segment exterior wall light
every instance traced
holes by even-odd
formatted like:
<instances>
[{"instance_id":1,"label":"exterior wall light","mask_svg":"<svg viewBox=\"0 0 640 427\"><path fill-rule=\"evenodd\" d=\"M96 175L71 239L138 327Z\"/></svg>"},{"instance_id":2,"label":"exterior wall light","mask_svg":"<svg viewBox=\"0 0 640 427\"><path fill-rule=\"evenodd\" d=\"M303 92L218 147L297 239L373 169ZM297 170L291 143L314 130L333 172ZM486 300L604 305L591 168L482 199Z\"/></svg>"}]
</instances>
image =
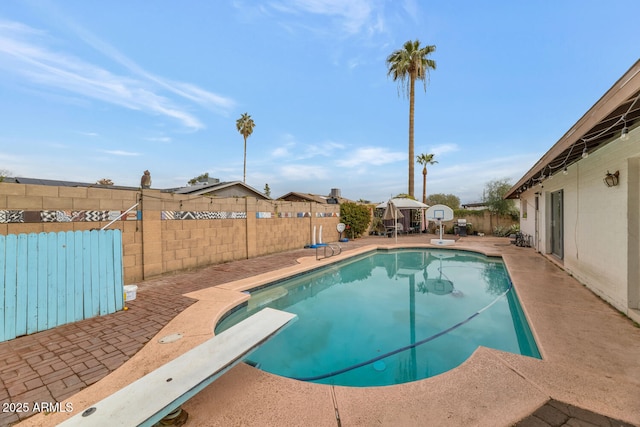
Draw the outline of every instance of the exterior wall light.
<instances>
[{"instance_id":1,"label":"exterior wall light","mask_svg":"<svg viewBox=\"0 0 640 427\"><path fill-rule=\"evenodd\" d=\"M619 182L619 171L614 172L616 173L611 174L608 170L603 181L609 187L617 186Z\"/></svg>"},{"instance_id":2,"label":"exterior wall light","mask_svg":"<svg viewBox=\"0 0 640 427\"><path fill-rule=\"evenodd\" d=\"M629 139L629 135L627 126L625 125L622 130L620 139L623 141L627 141Z\"/></svg>"}]
</instances>

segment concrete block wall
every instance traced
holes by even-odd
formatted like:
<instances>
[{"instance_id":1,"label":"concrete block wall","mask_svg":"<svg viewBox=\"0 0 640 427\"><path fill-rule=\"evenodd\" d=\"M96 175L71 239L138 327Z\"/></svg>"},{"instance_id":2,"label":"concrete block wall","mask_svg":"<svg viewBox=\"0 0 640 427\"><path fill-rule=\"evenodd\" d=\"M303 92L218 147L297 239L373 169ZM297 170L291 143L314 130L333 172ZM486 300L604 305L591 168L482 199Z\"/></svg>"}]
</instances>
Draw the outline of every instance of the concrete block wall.
<instances>
[{"instance_id":1,"label":"concrete block wall","mask_svg":"<svg viewBox=\"0 0 640 427\"><path fill-rule=\"evenodd\" d=\"M476 232L483 233L487 235L492 235L496 227L509 228L514 225L518 225L520 222L509 215L499 215L491 214L488 210L484 210L481 215L476 215L454 216L454 222L449 222L445 223L446 227L446 230L450 230L455 225L455 221L459 219L465 219L472 225L471 232Z\"/></svg>"},{"instance_id":2,"label":"concrete block wall","mask_svg":"<svg viewBox=\"0 0 640 427\"><path fill-rule=\"evenodd\" d=\"M114 222L110 227L122 230L124 279L125 284L135 283L154 276L198 267L300 248L311 242L311 231L315 225L317 229L322 225L324 230L333 230L335 235L325 234L325 241L337 241L336 225L339 221L339 206L277 201L262 201L246 198L214 198L163 193L158 190L120 190L105 188L62 187L0 183L0 234L12 234L88 230L105 226L109 221L94 220L107 212L113 216L139 203L137 207L123 219Z\"/></svg>"}]
</instances>

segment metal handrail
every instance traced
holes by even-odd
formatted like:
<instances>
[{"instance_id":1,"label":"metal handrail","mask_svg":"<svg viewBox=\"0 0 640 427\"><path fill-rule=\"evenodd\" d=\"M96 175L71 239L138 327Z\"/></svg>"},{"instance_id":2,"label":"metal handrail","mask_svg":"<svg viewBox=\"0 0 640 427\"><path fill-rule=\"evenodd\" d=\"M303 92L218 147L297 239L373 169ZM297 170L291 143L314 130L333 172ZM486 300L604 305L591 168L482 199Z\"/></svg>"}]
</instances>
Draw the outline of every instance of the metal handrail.
<instances>
[{"instance_id":1,"label":"metal handrail","mask_svg":"<svg viewBox=\"0 0 640 427\"><path fill-rule=\"evenodd\" d=\"M340 254L342 249L340 245L338 244L324 244L324 245L316 247L316 260L319 260L331 257L331 256L338 255ZM324 256L320 257L317 250L321 248L323 248L323 255ZM327 248L331 249L331 254L327 256Z\"/></svg>"},{"instance_id":2,"label":"metal handrail","mask_svg":"<svg viewBox=\"0 0 640 427\"><path fill-rule=\"evenodd\" d=\"M116 218L100 229L100 230L104 230L117 221L121 218L139 205L139 202L138 202L131 207L125 211L120 215Z\"/></svg>"}]
</instances>

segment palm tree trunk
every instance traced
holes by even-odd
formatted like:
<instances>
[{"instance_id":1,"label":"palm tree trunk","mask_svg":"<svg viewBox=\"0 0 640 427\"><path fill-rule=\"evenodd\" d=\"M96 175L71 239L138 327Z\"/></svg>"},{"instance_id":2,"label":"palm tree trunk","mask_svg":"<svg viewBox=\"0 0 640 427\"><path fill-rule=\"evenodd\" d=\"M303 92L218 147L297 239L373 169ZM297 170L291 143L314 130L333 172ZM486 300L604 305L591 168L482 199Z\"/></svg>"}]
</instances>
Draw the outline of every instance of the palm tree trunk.
<instances>
[{"instance_id":1,"label":"palm tree trunk","mask_svg":"<svg viewBox=\"0 0 640 427\"><path fill-rule=\"evenodd\" d=\"M409 172L408 189L408 194L413 197L414 195L414 161L415 163L414 154L414 111L415 95L414 91L415 87L415 78L412 74L410 77L410 96L409 119L409 145L408 168Z\"/></svg>"},{"instance_id":2,"label":"palm tree trunk","mask_svg":"<svg viewBox=\"0 0 640 427\"><path fill-rule=\"evenodd\" d=\"M247 138L248 137L244 136L244 160L243 179L243 183L246 183L246 144Z\"/></svg>"},{"instance_id":3,"label":"palm tree trunk","mask_svg":"<svg viewBox=\"0 0 640 427\"><path fill-rule=\"evenodd\" d=\"M427 170L426 165L423 169L423 192L422 200L426 205L426 184Z\"/></svg>"}]
</instances>

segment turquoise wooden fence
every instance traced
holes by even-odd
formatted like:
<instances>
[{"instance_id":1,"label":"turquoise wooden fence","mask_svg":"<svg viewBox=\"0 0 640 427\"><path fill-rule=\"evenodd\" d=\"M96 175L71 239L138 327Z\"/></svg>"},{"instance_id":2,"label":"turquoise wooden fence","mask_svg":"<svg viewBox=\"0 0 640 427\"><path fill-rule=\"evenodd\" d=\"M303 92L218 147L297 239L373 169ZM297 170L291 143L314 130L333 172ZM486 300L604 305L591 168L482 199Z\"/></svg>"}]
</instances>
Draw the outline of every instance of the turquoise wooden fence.
<instances>
[{"instance_id":1,"label":"turquoise wooden fence","mask_svg":"<svg viewBox=\"0 0 640 427\"><path fill-rule=\"evenodd\" d=\"M9 235L0 235L0 342L52 328L60 325L114 312L123 309L122 235L120 230L88 231Z\"/></svg>"}]
</instances>

